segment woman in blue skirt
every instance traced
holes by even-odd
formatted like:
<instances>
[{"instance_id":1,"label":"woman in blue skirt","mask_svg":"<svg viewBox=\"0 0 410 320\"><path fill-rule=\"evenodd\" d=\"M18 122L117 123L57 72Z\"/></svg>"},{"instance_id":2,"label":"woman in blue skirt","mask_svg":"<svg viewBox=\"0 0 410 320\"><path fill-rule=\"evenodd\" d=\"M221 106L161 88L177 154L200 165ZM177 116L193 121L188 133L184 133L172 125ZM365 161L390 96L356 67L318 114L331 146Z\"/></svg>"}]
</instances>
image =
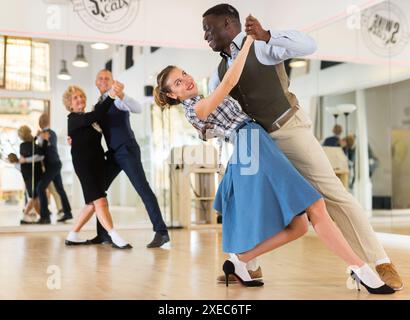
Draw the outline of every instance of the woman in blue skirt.
<instances>
[{"instance_id":1,"label":"woman in blue skirt","mask_svg":"<svg viewBox=\"0 0 410 320\"><path fill-rule=\"evenodd\" d=\"M206 137L206 129L220 132L234 144L235 148L222 181L219 187L214 205L215 209L223 214L223 251L230 253L230 257L223 266L228 286L228 275L233 274L246 286L262 286L262 282L251 279L246 267L247 262L261 255L300 237L308 231L308 217L320 239L335 253L351 266L352 276L372 293L394 293L393 289L384 284L372 269L355 254L327 213L323 198L297 171L264 129L245 114L235 100L227 96L239 79L249 51L254 39L248 37L238 55L215 91L205 98L198 95L198 89L193 78L180 68L173 66L168 66L159 73L154 94L156 103L162 107L183 104L186 117L191 124Z\"/></svg>"}]
</instances>

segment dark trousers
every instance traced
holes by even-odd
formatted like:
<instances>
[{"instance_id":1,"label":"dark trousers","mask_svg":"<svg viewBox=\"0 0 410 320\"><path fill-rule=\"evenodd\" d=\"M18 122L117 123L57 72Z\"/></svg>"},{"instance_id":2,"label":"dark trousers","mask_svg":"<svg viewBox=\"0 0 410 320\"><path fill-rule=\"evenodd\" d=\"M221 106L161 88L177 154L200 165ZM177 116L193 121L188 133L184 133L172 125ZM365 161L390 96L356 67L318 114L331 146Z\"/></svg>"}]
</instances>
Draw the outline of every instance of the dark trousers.
<instances>
[{"instance_id":1,"label":"dark trousers","mask_svg":"<svg viewBox=\"0 0 410 320\"><path fill-rule=\"evenodd\" d=\"M134 140L123 145L114 151L109 151L107 154L106 171L106 188L107 190L116 177L122 170L125 172L133 186L141 198L147 211L151 222L153 226L153 230L162 234L167 234L167 228L161 214L157 199L148 182L141 162L141 155L140 148L136 141ZM97 234L104 240L110 239L106 230L102 227L97 218Z\"/></svg>"},{"instance_id":2,"label":"dark trousers","mask_svg":"<svg viewBox=\"0 0 410 320\"><path fill-rule=\"evenodd\" d=\"M62 180L60 172L62 167L61 163L57 163L55 164L47 165L44 173L37 187L37 193L39 197L40 203L40 213L41 219L48 219L50 215L50 212L48 208L48 201L47 197L46 190L51 181L53 182L56 189L61 198L64 214L71 215L71 208L66 194L64 189Z\"/></svg>"}]
</instances>

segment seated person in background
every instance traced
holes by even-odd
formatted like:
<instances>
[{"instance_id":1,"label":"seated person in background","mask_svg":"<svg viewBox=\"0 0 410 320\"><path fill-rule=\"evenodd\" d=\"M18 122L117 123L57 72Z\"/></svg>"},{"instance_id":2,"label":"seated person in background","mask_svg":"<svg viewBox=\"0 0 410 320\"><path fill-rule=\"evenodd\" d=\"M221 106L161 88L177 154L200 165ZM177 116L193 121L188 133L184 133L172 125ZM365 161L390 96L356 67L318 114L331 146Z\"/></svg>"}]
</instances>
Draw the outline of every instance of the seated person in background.
<instances>
[{"instance_id":1,"label":"seated person in background","mask_svg":"<svg viewBox=\"0 0 410 320\"><path fill-rule=\"evenodd\" d=\"M343 130L341 126L336 124L333 128L332 133L333 131L334 135L325 139L323 143L323 146L330 147L340 147L341 145L340 137Z\"/></svg>"}]
</instances>

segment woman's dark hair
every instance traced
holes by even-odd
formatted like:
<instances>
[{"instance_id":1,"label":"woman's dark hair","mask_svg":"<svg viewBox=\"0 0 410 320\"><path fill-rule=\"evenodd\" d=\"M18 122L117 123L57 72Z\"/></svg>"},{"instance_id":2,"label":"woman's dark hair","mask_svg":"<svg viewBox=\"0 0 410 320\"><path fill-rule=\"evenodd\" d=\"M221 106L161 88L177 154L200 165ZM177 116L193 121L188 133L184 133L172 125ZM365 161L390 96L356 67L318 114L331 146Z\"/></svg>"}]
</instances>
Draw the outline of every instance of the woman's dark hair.
<instances>
[{"instance_id":1,"label":"woman's dark hair","mask_svg":"<svg viewBox=\"0 0 410 320\"><path fill-rule=\"evenodd\" d=\"M169 75L172 70L176 68L176 66L170 65L169 65L160 72L157 77L157 85L154 89L154 95L155 103L159 106L163 108L171 106L180 104L182 102L178 99L173 99L166 94L171 92L170 88L166 85Z\"/></svg>"}]
</instances>

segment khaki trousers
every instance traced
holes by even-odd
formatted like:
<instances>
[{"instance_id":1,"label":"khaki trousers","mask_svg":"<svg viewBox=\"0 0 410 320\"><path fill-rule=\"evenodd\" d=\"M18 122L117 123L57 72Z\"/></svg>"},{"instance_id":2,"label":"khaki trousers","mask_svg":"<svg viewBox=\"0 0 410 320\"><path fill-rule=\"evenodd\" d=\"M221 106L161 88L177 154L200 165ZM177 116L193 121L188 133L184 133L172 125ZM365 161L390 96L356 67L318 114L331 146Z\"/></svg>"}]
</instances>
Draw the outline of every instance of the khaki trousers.
<instances>
[{"instance_id":1,"label":"khaki trousers","mask_svg":"<svg viewBox=\"0 0 410 320\"><path fill-rule=\"evenodd\" d=\"M302 110L298 110L296 114L283 126L278 130L270 134L273 139L288 158L302 175L322 194L325 199L327 209L331 217L335 222L354 251L366 262L375 263L377 259L382 259L387 257L386 253L376 237L375 233L370 224L368 219L359 203L345 188L335 173L322 147L311 131L312 123L309 118Z\"/></svg>"}]
</instances>

